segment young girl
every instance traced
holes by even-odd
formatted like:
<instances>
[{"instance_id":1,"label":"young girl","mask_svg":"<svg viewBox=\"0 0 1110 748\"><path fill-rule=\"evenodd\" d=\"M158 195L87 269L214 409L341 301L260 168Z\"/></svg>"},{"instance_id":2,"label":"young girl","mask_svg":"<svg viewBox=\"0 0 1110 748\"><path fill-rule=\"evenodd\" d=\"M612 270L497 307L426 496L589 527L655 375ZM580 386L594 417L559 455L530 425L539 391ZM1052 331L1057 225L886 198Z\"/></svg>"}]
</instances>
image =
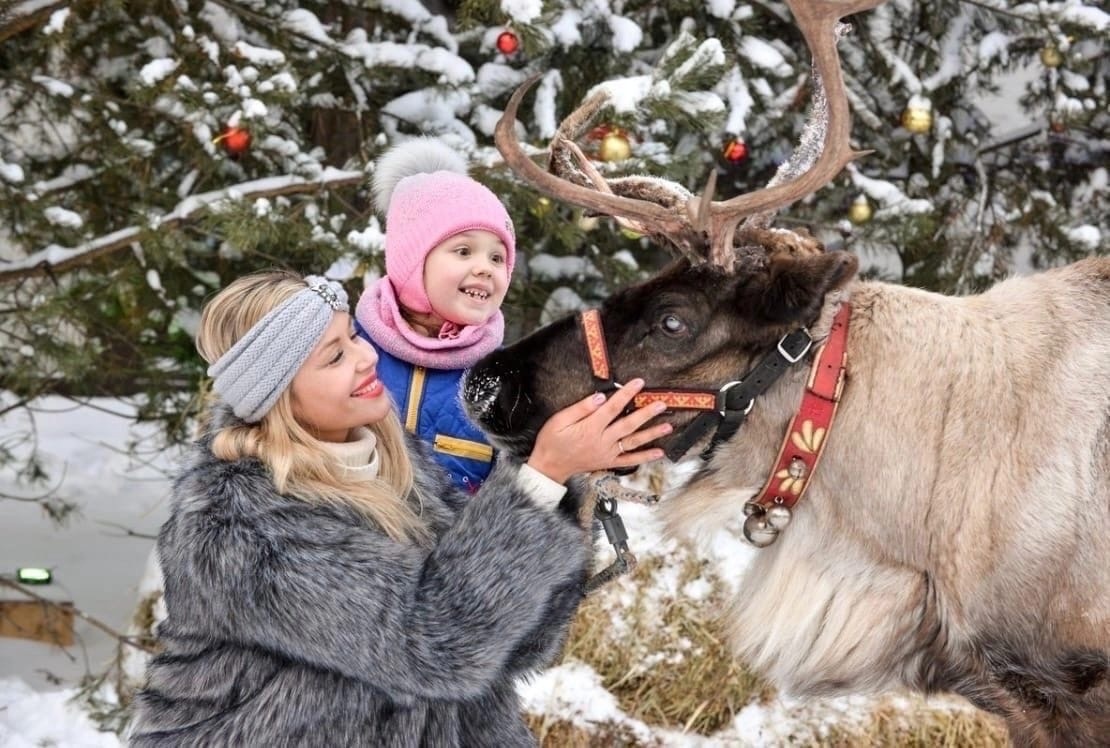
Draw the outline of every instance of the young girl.
<instances>
[{"instance_id":1,"label":"young girl","mask_svg":"<svg viewBox=\"0 0 1110 748\"><path fill-rule=\"evenodd\" d=\"M356 306L357 330L378 349L380 377L399 407L405 429L431 443L437 460L446 468L457 485L473 493L492 469L493 449L465 414L458 387L466 369L503 343L504 322L500 307L505 297L515 258L514 227L504 206L490 190L466 175L466 161L442 141L420 137L389 150L378 162L373 180L377 206L387 207L385 250L386 275L364 292Z\"/></svg>"},{"instance_id":2,"label":"young girl","mask_svg":"<svg viewBox=\"0 0 1110 748\"><path fill-rule=\"evenodd\" d=\"M343 288L323 279L272 271L242 278L214 297L202 314L197 343L218 395L200 438L174 486L171 511L158 539L167 617L157 631L163 649L148 665L148 683L136 702L132 746L518 746L535 744L518 712L514 679L549 662L560 646L581 594L589 552L589 536L574 518L576 495L561 485L573 474L600 468L632 466L662 456L659 449L638 449L667 431L664 426L644 427L659 408L619 415L644 382L635 380L608 400L596 395L555 415L542 429L527 465L501 459L479 492L469 498L453 486L419 441L404 434L377 375L375 350L353 333Z\"/></svg>"}]
</instances>

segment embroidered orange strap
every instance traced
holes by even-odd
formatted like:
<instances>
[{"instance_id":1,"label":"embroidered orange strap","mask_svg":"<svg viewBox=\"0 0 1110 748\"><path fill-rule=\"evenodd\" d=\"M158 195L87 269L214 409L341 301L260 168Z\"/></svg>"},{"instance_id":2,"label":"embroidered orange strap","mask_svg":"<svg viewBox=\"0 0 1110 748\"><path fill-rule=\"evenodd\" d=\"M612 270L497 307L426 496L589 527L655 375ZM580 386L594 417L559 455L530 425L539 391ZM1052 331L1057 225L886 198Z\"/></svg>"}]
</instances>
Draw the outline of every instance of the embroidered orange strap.
<instances>
[{"instance_id":1,"label":"embroidered orange strap","mask_svg":"<svg viewBox=\"0 0 1110 748\"><path fill-rule=\"evenodd\" d=\"M580 313L580 319L592 373L595 378L614 386L621 386L612 380L612 374L599 309L590 309ZM717 409L717 393L701 390L693 390L653 388L643 390L633 399L633 406L639 408L654 402L663 402L671 409L712 411Z\"/></svg>"},{"instance_id":2,"label":"embroidered orange strap","mask_svg":"<svg viewBox=\"0 0 1110 748\"><path fill-rule=\"evenodd\" d=\"M595 378L610 381L611 375L605 338L601 323L599 309L590 309L581 312L580 318L592 372Z\"/></svg>"},{"instance_id":3,"label":"embroidered orange strap","mask_svg":"<svg viewBox=\"0 0 1110 748\"><path fill-rule=\"evenodd\" d=\"M664 402L669 409L683 409L688 410L711 411L717 410L717 392L651 389L650 391L643 390L633 398L633 403L636 408L655 402Z\"/></svg>"},{"instance_id":4,"label":"embroidered orange strap","mask_svg":"<svg viewBox=\"0 0 1110 748\"><path fill-rule=\"evenodd\" d=\"M765 508L778 505L790 508L800 500L821 457L834 419L844 384L847 362L846 341L851 309L849 303L844 303L834 318L828 337L817 354L798 410L787 432L765 487L750 503L757 504Z\"/></svg>"}]
</instances>

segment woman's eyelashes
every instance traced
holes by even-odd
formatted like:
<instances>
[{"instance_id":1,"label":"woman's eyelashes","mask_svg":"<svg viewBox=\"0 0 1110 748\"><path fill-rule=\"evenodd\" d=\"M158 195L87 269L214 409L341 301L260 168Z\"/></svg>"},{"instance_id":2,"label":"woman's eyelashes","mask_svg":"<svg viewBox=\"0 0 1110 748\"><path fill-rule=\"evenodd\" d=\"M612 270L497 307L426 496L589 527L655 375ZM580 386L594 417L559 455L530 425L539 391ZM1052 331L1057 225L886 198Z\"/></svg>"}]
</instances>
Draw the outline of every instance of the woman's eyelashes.
<instances>
[{"instance_id":1,"label":"woman's eyelashes","mask_svg":"<svg viewBox=\"0 0 1110 748\"><path fill-rule=\"evenodd\" d=\"M328 362L329 366L337 364L343 359L345 351L343 346L340 345L335 354ZM349 341L356 346L360 341L360 337L356 329L352 327L349 332Z\"/></svg>"}]
</instances>

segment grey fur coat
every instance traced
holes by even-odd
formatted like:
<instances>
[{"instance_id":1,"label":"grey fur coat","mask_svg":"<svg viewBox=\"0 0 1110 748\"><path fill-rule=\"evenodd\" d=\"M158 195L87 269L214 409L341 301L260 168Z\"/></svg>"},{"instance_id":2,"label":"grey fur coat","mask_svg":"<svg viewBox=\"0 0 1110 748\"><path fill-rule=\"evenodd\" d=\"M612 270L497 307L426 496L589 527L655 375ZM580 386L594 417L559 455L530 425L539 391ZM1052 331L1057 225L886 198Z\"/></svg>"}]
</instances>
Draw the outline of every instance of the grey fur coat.
<instances>
[{"instance_id":1,"label":"grey fur coat","mask_svg":"<svg viewBox=\"0 0 1110 748\"><path fill-rule=\"evenodd\" d=\"M425 496L439 497L423 507L438 537L430 550L397 543L350 510L310 504L278 494L259 461L220 462L210 453L208 437L200 441L174 489L171 512L158 538L168 616L157 632L165 648L148 666L146 688L138 697L131 737L132 746L522 746L536 742L523 722L514 686L517 677L549 663L563 644L569 622L581 598L589 551L589 537L572 518L576 496L569 496L557 512L540 508L516 485L517 467L503 460L474 496L456 490L417 441L409 444Z\"/></svg>"}]
</instances>

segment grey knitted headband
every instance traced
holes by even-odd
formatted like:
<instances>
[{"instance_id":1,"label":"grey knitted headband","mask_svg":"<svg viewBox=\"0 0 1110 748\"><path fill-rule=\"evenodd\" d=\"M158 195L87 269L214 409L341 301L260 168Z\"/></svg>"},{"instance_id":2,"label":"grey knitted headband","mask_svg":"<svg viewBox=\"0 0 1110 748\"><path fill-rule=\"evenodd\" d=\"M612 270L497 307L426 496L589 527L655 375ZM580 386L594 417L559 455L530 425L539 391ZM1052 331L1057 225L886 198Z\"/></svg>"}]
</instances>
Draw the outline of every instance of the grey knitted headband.
<instances>
[{"instance_id":1,"label":"grey knitted headband","mask_svg":"<svg viewBox=\"0 0 1110 748\"><path fill-rule=\"evenodd\" d=\"M208 368L207 373L214 379L213 388L233 409L237 416L250 424L261 420L289 385L330 324L335 311L349 311L347 294L340 284L318 276L308 276L304 278L308 286L265 315L230 349Z\"/></svg>"}]
</instances>

